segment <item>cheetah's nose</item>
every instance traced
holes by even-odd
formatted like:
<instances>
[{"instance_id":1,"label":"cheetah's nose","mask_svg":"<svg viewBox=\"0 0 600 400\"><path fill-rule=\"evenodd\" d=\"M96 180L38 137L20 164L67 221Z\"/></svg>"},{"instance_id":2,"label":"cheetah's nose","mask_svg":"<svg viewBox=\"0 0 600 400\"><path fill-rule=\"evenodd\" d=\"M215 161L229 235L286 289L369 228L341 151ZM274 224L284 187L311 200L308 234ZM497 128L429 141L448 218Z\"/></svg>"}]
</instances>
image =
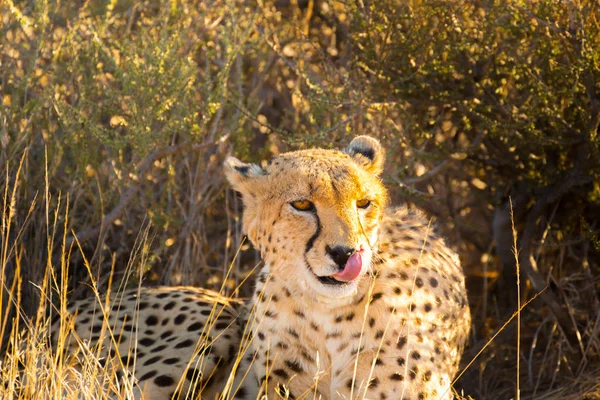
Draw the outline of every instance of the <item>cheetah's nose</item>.
<instances>
[{"instance_id":1,"label":"cheetah's nose","mask_svg":"<svg viewBox=\"0 0 600 400\"><path fill-rule=\"evenodd\" d=\"M332 248L328 245L326 245L326 251L337 265L340 270L344 269L349 258L354 254L356 250L352 248L344 246L335 246Z\"/></svg>"}]
</instances>

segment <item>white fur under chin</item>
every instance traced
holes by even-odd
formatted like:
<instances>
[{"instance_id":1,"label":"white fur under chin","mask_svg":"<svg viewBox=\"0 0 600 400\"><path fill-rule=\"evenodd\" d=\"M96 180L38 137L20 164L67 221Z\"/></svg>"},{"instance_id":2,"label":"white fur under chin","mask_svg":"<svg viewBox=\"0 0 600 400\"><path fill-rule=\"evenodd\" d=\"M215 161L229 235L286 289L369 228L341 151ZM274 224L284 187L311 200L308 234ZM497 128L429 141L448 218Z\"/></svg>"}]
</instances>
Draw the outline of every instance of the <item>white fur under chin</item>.
<instances>
[{"instance_id":1,"label":"white fur under chin","mask_svg":"<svg viewBox=\"0 0 600 400\"><path fill-rule=\"evenodd\" d=\"M355 294L356 296L358 289L358 285L356 281L352 285L352 292L344 297L332 297L318 293L317 292L314 299L328 308L334 308L343 307L351 304L354 300Z\"/></svg>"}]
</instances>

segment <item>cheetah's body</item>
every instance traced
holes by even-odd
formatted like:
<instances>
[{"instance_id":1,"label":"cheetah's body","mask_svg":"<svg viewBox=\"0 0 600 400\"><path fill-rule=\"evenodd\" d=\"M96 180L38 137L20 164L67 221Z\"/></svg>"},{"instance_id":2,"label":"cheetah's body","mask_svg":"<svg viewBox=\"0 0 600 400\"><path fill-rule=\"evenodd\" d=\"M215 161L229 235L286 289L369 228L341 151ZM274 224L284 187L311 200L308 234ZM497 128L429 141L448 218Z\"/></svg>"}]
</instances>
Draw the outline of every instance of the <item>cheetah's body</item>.
<instances>
[{"instance_id":1,"label":"cheetah's body","mask_svg":"<svg viewBox=\"0 0 600 400\"><path fill-rule=\"evenodd\" d=\"M341 399L360 398L391 399L450 398L452 382L468 335L470 320L462 271L458 258L434 232L430 222L417 211L404 208L386 209L386 191L377 176L382 170L383 152L376 140L358 136L345 152L317 149L283 154L263 168L230 158L226 162L226 176L244 200L244 229L264 260L253 299L253 313L237 318L242 307L198 289L172 288L143 290L138 301L133 296L114 319L127 312L134 315L135 305L144 302L147 306L140 310L135 375L148 398L160 398L174 392L181 376L180 393L185 394L190 383L199 380L204 388L213 368L218 371L202 394L202 398L211 398L221 389L240 347L245 319L254 335L233 386L236 398L254 399L260 393L267 393L270 397ZM207 311L214 300L222 313L210 332L212 347L211 355L202 346L189 363L196 341L202 332L192 328L207 327ZM78 332L92 332L95 328L85 317L85 312L80 312ZM171 370L163 366L173 351L181 351ZM119 346L121 357L133 348L130 342ZM241 387L237 385L247 369L249 373ZM190 364L195 373L186 373ZM185 293L196 290L197 297ZM180 314L184 321L173 320Z\"/></svg>"}]
</instances>

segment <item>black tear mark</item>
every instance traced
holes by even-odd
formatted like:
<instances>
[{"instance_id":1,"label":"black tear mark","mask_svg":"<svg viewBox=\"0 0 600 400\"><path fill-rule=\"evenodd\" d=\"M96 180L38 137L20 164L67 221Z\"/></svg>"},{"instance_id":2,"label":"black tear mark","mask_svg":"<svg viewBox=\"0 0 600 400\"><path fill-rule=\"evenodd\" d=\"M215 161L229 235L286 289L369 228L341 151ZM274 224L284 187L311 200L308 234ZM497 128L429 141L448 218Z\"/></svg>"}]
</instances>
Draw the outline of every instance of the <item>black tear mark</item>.
<instances>
[{"instance_id":1,"label":"black tear mark","mask_svg":"<svg viewBox=\"0 0 600 400\"><path fill-rule=\"evenodd\" d=\"M249 170L250 167L246 165L242 166L236 166L233 168L244 176L247 176L247 174Z\"/></svg>"},{"instance_id":2,"label":"black tear mark","mask_svg":"<svg viewBox=\"0 0 600 400\"><path fill-rule=\"evenodd\" d=\"M316 219L317 225L317 229L315 233L311 236L307 242L306 248L305 251L305 258L307 253L313 248L314 242L317 239L321 232L322 227L320 221L318 214L315 209L315 212L314 214Z\"/></svg>"}]
</instances>

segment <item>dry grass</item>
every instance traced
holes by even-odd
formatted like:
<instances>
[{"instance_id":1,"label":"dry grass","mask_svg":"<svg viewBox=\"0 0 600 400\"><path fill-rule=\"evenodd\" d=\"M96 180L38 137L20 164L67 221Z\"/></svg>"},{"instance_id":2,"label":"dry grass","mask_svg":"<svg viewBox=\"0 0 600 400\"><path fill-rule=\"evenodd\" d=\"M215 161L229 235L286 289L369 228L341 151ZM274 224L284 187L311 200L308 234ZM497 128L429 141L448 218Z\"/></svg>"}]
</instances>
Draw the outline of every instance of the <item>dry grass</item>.
<instances>
[{"instance_id":1,"label":"dry grass","mask_svg":"<svg viewBox=\"0 0 600 400\"><path fill-rule=\"evenodd\" d=\"M68 246L69 239L66 232L58 236L60 218L56 215L52 218L47 207L47 242L61 247L59 266L48 261L43 281L34 287L39 293L38 312L32 316L25 313L21 305L20 258L16 255L14 267L6 262L2 266L2 276L6 277L9 266L14 268L14 278L10 287L5 287L9 305L1 308L7 312L0 317L3 328L10 327L10 332L3 336L9 341L3 344L3 355L0 364L0 398L21 399L43 398L50 399L127 399L138 398L141 389L136 386L133 374L122 374L125 368L121 357L128 355L116 353L116 357L107 359L102 354L102 347L97 343L105 343L107 337L111 348L118 349L119 336L125 333L108 323L108 314L121 306L123 289L134 287L141 288L144 267L148 264L150 245L149 226L139 232L126 267L117 276L114 264L106 278L106 289L101 289L90 264L77 239ZM66 310L72 294L68 287L68 268L74 251L81 255L88 274L87 285L94 299L97 314L103 322L99 340L95 343L80 338L74 331L74 317ZM249 347L249 330L242 336L238 358L234 364L233 371L237 369L239 362ZM222 309L216 303L205 327L209 331L220 314ZM6 235L2 244L6 258L20 245L18 241L9 244ZM208 347L207 335L199 334L196 350ZM4 227L12 227L11 213L7 212L2 222ZM229 381L227 398L233 398L237 389ZM15 204L15 190L5 198L5 204ZM187 368L192 367L192 362L201 364L205 353L198 357L192 357ZM137 316L134 312L133 319L135 332L139 323ZM69 214L66 208L63 222L67 226ZM202 393L201 387L190 386L191 390ZM238 301L224 296L222 302ZM72 341L76 341L76 347L72 348ZM120 275L120 281L112 280ZM20 183L15 179L15 187ZM49 194L46 187L45 198ZM10 283L6 278L2 283ZM55 339L51 345L51 335ZM222 285L221 292L226 288Z\"/></svg>"}]
</instances>

